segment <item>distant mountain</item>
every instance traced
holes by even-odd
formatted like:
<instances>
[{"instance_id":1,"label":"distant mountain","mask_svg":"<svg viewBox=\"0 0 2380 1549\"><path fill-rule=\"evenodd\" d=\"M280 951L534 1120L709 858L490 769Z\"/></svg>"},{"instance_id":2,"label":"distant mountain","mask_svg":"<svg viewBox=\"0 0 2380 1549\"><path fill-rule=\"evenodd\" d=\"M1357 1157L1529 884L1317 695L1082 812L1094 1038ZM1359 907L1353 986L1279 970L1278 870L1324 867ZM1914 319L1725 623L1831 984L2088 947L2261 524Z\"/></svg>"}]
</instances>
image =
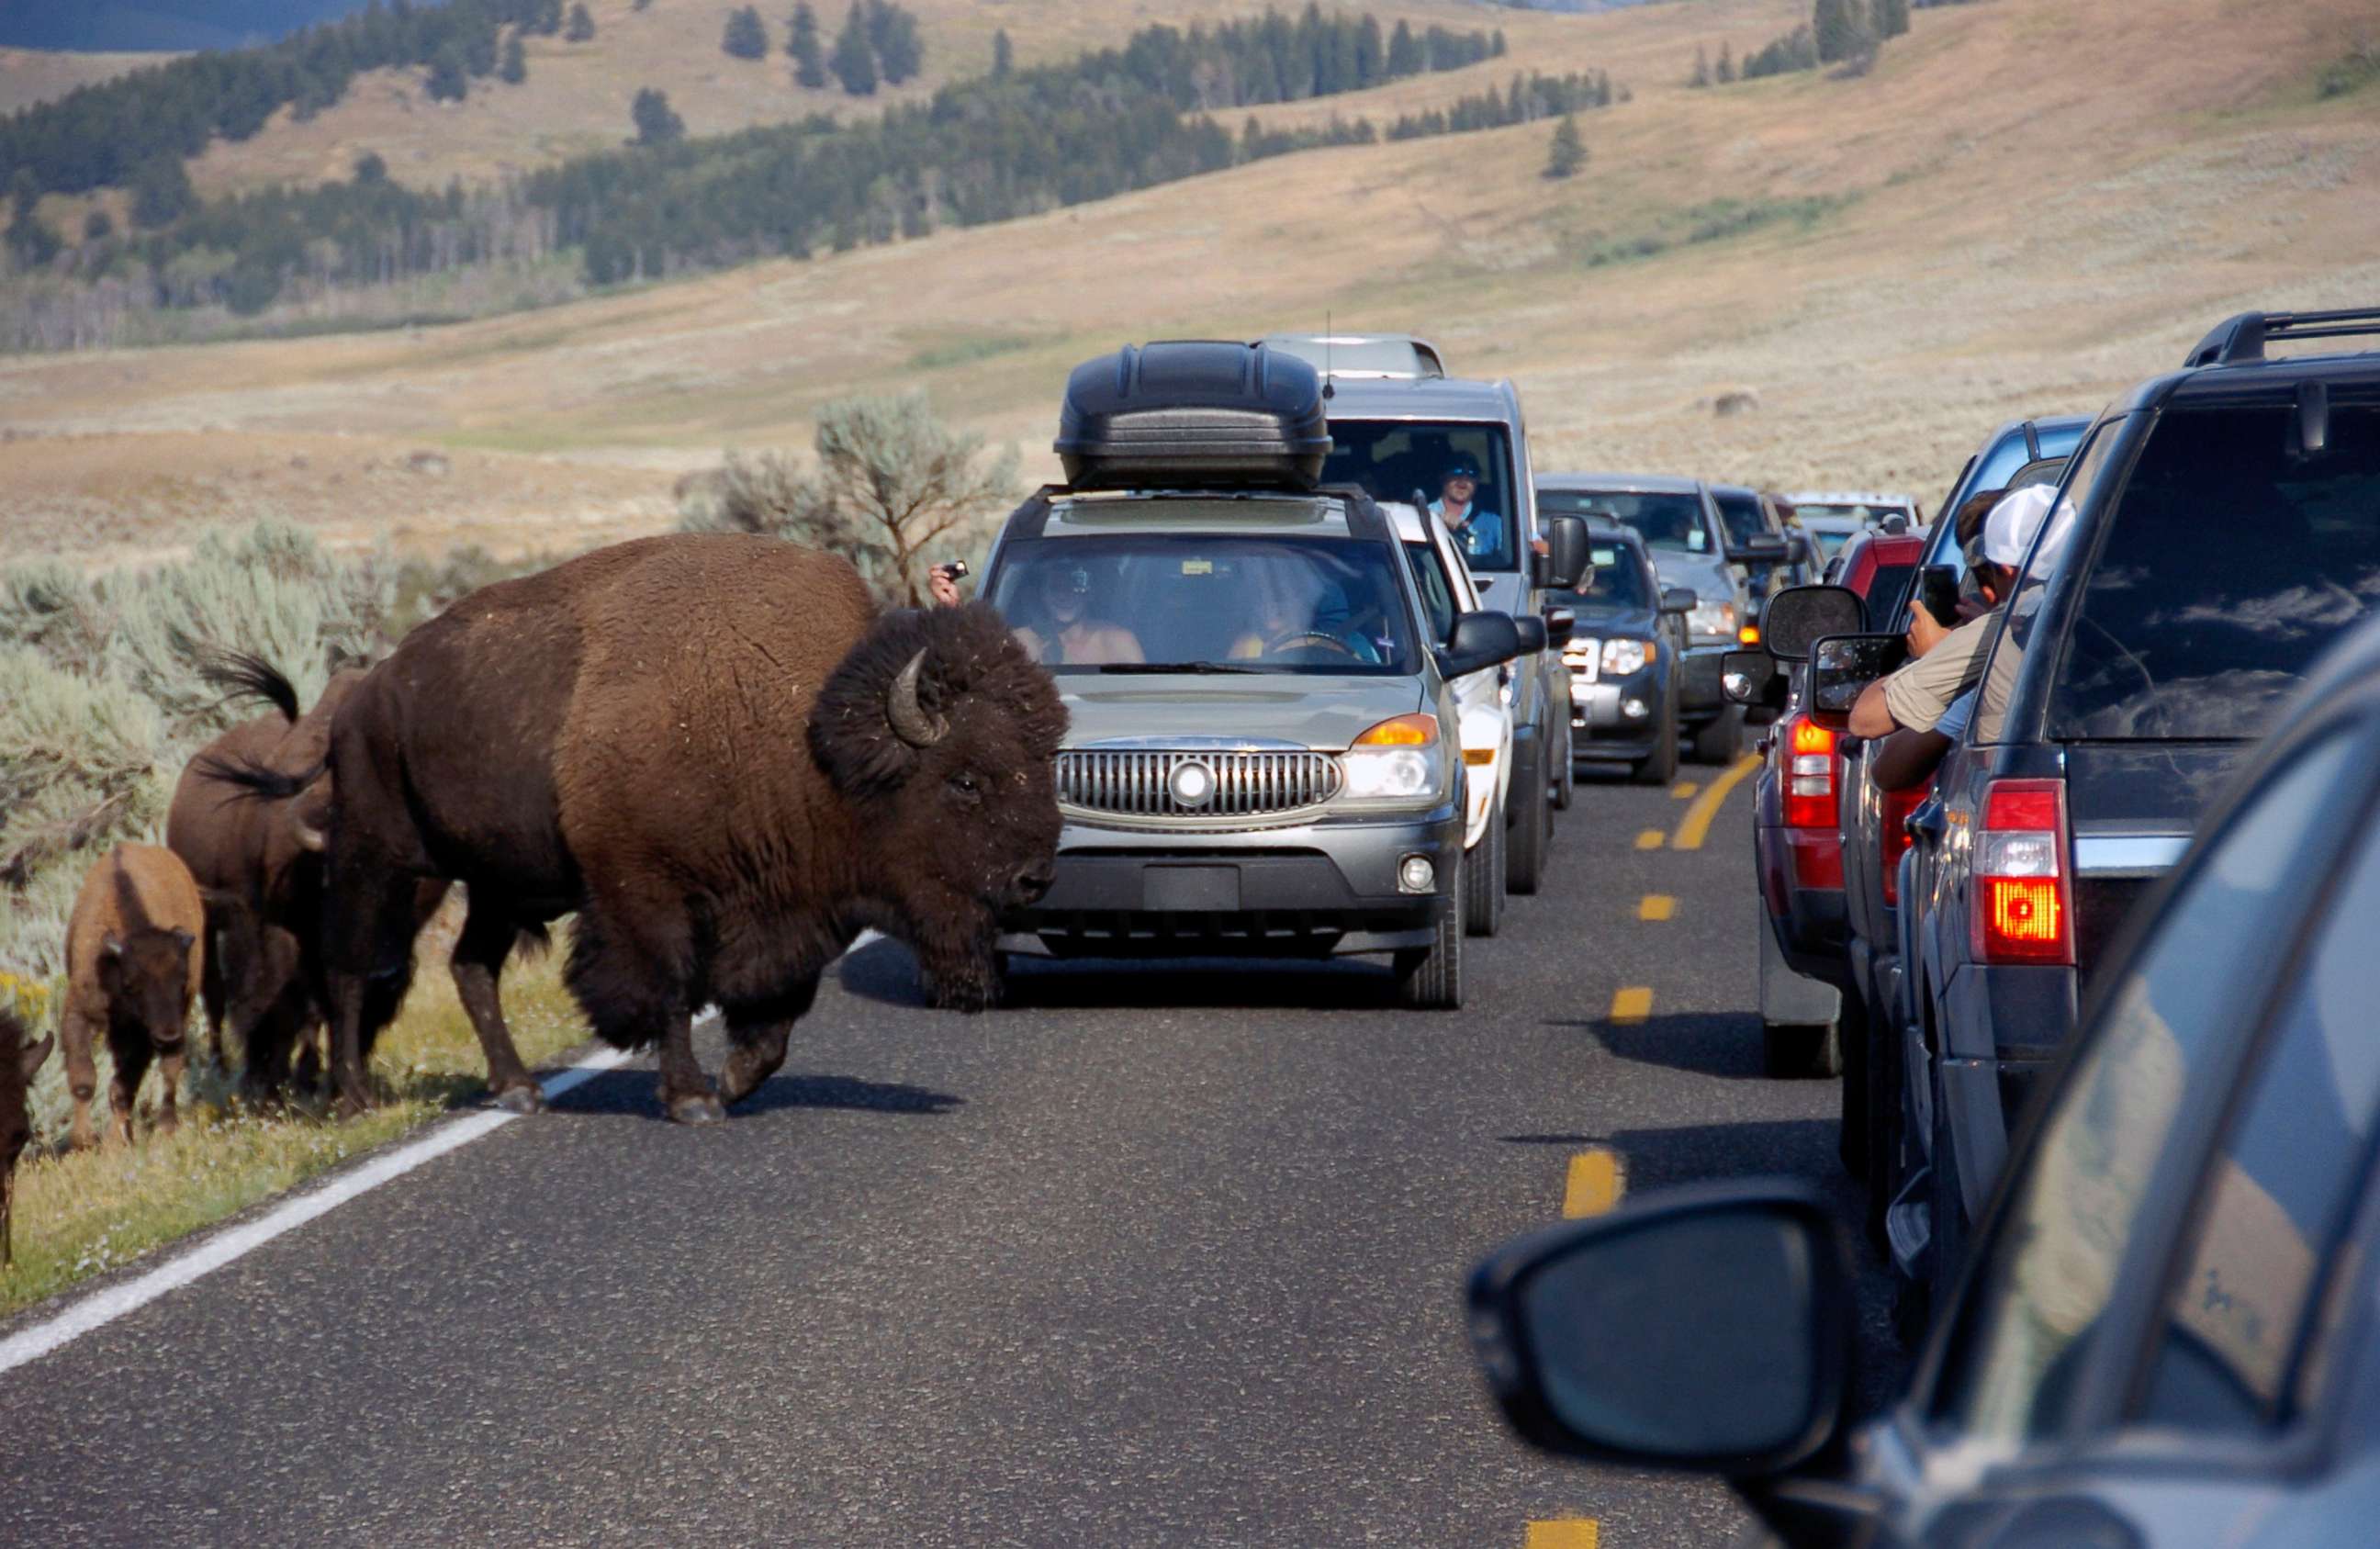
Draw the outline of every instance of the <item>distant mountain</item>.
<instances>
[{"instance_id":1,"label":"distant mountain","mask_svg":"<svg viewBox=\"0 0 2380 1549\"><path fill-rule=\"evenodd\" d=\"M109 51L171 51L231 48L276 40L309 25L364 9L365 0L0 0L0 45L60 50Z\"/></svg>"}]
</instances>

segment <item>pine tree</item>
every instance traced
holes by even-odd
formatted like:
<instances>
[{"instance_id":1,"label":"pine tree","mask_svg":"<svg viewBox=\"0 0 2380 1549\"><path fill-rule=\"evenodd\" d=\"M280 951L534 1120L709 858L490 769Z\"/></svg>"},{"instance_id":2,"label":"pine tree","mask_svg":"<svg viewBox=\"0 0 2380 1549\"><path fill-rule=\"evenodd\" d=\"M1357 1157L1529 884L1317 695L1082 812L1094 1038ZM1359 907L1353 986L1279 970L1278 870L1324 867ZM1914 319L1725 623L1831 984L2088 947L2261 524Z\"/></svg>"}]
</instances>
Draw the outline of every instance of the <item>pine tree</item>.
<instances>
[{"instance_id":1,"label":"pine tree","mask_svg":"<svg viewBox=\"0 0 2380 1549\"><path fill-rule=\"evenodd\" d=\"M472 78L485 78L497 70L500 49L498 31L494 21L483 13L472 12L462 22L461 44L465 69Z\"/></svg>"},{"instance_id":2,"label":"pine tree","mask_svg":"<svg viewBox=\"0 0 2380 1549\"><path fill-rule=\"evenodd\" d=\"M683 139L685 130L684 121L670 106L665 92L646 87L637 93L632 105L632 119L636 131L636 144L647 146L660 145Z\"/></svg>"},{"instance_id":3,"label":"pine tree","mask_svg":"<svg viewBox=\"0 0 2380 1549\"><path fill-rule=\"evenodd\" d=\"M1507 52L1507 41L1503 31L1500 28L1494 30L1490 43L1489 53L1492 57L1503 57Z\"/></svg>"},{"instance_id":4,"label":"pine tree","mask_svg":"<svg viewBox=\"0 0 2380 1549\"><path fill-rule=\"evenodd\" d=\"M807 0L796 5L791 18L786 51L795 62L795 81L807 90L823 88L827 81L824 65L824 51L820 40L815 12Z\"/></svg>"},{"instance_id":5,"label":"pine tree","mask_svg":"<svg viewBox=\"0 0 2380 1549\"><path fill-rule=\"evenodd\" d=\"M366 151L353 163L353 180L357 185L369 187L384 183L387 179L387 167L384 158L375 151Z\"/></svg>"},{"instance_id":6,"label":"pine tree","mask_svg":"<svg viewBox=\"0 0 2380 1549\"><path fill-rule=\"evenodd\" d=\"M848 95L864 96L875 93L878 79L873 51L868 42L865 8L867 0L855 0L828 62L831 69Z\"/></svg>"},{"instance_id":7,"label":"pine tree","mask_svg":"<svg viewBox=\"0 0 2380 1549\"><path fill-rule=\"evenodd\" d=\"M1426 61L1421 44L1406 21L1400 19L1393 30L1387 51L1386 72L1390 78L1402 78L1418 73L1424 69Z\"/></svg>"},{"instance_id":8,"label":"pine tree","mask_svg":"<svg viewBox=\"0 0 2380 1549\"><path fill-rule=\"evenodd\" d=\"M1732 83L1736 78L1735 67L1732 60L1730 44L1723 41L1714 71L1714 80L1719 84Z\"/></svg>"},{"instance_id":9,"label":"pine tree","mask_svg":"<svg viewBox=\"0 0 2380 1549\"><path fill-rule=\"evenodd\" d=\"M1006 79L1014 71L1014 49L1009 34L1002 29L996 31L993 40L992 67L991 74L993 79Z\"/></svg>"},{"instance_id":10,"label":"pine tree","mask_svg":"<svg viewBox=\"0 0 2380 1549\"><path fill-rule=\"evenodd\" d=\"M180 157L165 151L138 164L131 174L132 219L140 227L155 228L168 224L196 207L198 199Z\"/></svg>"},{"instance_id":11,"label":"pine tree","mask_svg":"<svg viewBox=\"0 0 2380 1549\"><path fill-rule=\"evenodd\" d=\"M1902 35L1910 31L1910 0L1875 0L1873 7L1873 32L1878 40Z\"/></svg>"},{"instance_id":12,"label":"pine tree","mask_svg":"<svg viewBox=\"0 0 2380 1549\"><path fill-rule=\"evenodd\" d=\"M1711 83L1711 76L1707 59L1703 46L1698 43L1693 69L1688 83L1691 88L1699 89L1708 87Z\"/></svg>"},{"instance_id":13,"label":"pine tree","mask_svg":"<svg viewBox=\"0 0 2380 1549\"><path fill-rule=\"evenodd\" d=\"M520 32L516 28L506 42L498 74L505 83L517 85L525 81L527 75L525 51Z\"/></svg>"},{"instance_id":14,"label":"pine tree","mask_svg":"<svg viewBox=\"0 0 2380 1549\"><path fill-rule=\"evenodd\" d=\"M528 30L543 36L552 37L559 34L564 25L563 0L537 0L528 25Z\"/></svg>"},{"instance_id":15,"label":"pine tree","mask_svg":"<svg viewBox=\"0 0 2380 1549\"><path fill-rule=\"evenodd\" d=\"M722 33L722 51L734 57L748 60L763 59L769 51L764 26L755 7L747 6L730 14Z\"/></svg>"},{"instance_id":16,"label":"pine tree","mask_svg":"<svg viewBox=\"0 0 2380 1549\"><path fill-rule=\"evenodd\" d=\"M1859 0L1815 0L1812 26L1820 65L1844 62L1873 48L1873 39L1868 30L1866 8Z\"/></svg>"},{"instance_id":17,"label":"pine tree","mask_svg":"<svg viewBox=\"0 0 2380 1549\"><path fill-rule=\"evenodd\" d=\"M900 6L880 2L872 9L870 39L884 82L897 86L914 78L922 70L924 49L915 15Z\"/></svg>"},{"instance_id":18,"label":"pine tree","mask_svg":"<svg viewBox=\"0 0 2380 1549\"><path fill-rule=\"evenodd\" d=\"M1550 179L1566 179L1575 175L1587 162L1587 153L1572 114L1565 113L1558 122L1550 141L1548 157L1543 175Z\"/></svg>"},{"instance_id":19,"label":"pine tree","mask_svg":"<svg viewBox=\"0 0 2380 1549\"><path fill-rule=\"evenodd\" d=\"M441 47L431 60L425 84L426 94L433 101L461 101L467 97L468 90L468 75L460 44L451 40Z\"/></svg>"},{"instance_id":20,"label":"pine tree","mask_svg":"<svg viewBox=\"0 0 2380 1549\"><path fill-rule=\"evenodd\" d=\"M582 3L574 5L570 12L565 37L565 42L576 43L592 40L596 34L595 23L586 6ZM765 41L762 48L765 54Z\"/></svg>"}]
</instances>

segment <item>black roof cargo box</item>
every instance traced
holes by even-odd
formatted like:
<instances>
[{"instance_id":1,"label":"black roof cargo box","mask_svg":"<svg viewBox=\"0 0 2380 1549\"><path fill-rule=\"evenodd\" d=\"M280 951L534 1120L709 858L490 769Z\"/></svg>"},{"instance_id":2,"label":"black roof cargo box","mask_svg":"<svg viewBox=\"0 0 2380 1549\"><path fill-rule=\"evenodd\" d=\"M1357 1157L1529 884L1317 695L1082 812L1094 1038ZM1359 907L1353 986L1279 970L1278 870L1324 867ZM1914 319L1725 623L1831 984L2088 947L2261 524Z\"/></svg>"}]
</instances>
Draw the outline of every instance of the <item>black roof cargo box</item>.
<instances>
[{"instance_id":1,"label":"black roof cargo box","mask_svg":"<svg viewBox=\"0 0 2380 1549\"><path fill-rule=\"evenodd\" d=\"M1309 364L1286 354L1238 342L1168 341L1126 347L1080 365L1070 374L1055 445L1069 484L1077 489L1243 486L1310 488L1318 481L1330 445L1320 379Z\"/></svg>"}]
</instances>

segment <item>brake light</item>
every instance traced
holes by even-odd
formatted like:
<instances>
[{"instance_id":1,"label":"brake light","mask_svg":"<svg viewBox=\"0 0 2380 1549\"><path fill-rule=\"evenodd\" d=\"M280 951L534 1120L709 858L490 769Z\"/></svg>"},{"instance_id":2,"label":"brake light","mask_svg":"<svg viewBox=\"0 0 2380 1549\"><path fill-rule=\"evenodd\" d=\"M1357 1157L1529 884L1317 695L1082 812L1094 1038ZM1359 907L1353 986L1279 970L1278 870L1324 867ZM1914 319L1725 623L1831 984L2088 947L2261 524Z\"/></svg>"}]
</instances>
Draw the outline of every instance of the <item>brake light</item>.
<instances>
[{"instance_id":1,"label":"brake light","mask_svg":"<svg viewBox=\"0 0 2380 1549\"><path fill-rule=\"evenodd\" d=\"M1887 905L1899 905L1899 863L1913 841L1906 828L1906 820L1929 795L1933 782L1930 775L1925 782L1911 789L1883 793L1881 814L1882 896Z\"/></svg>"},{"instance_id":2,"label":"brake light","mask_svg":"<svg viewBox=\"0 0 2380 1549\"><path fill-rule=\"evenodd\" d=\"M1834 779L1836 739L1834 732L1797 714L1791 721L1782 735L1788 756L1784 798L1784 822L1789 829L1835 829L1838 822Z\"/></svg>"},{"instance_id":3,"label":"brake light","mask_svg":"<svg viewBox=\"0 0 2380 1549\"><path fill-rule=\"evenodd\" d=\"M2064 782L2053 780L2004 780L1988 786L1974 853L1975 896L1973 902L1971 933L1977 961L1984 963L2072 963L2074 960L2070 891L2062 862L2069 847Z\"/></svg>"}]
</instances>

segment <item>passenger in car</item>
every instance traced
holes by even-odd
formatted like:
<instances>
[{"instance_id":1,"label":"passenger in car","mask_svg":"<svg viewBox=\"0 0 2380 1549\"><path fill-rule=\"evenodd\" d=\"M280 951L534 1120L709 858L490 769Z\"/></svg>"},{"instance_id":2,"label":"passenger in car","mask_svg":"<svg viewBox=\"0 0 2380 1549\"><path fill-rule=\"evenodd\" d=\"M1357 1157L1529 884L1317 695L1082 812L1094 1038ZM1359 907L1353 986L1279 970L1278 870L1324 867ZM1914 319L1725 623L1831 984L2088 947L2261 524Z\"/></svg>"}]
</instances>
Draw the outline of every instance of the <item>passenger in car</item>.
<instances>
[{"instance_id":1,"label":"passenger in car","mask_svg":"<svg viewBox=\"0 0 2380 1549\"><path fill-rule=\"evenodd\" d=\"M1907 635L1912 661L1862 691L1848 719L1852 734L1880 739L1898 730L1933 732L1953 700L1976 685L1984 671L1985 648L2025 554L2049 513L2056 493L2051 486L2034 485L2016 491L1997 502L1985 521L1979 554L1969 570L1989 611L1947 630L1922 606L1912 603Z\"/></svg>"},{"instance_id":2,"label":"passenger in car","mask_svg":"<svg viewBox=\"0 0 2380 1549\"><path fill-rule=\"evenodd\" d=\"M1500 566L1510 562L1505 550L1505 529L1500 516L1478 504L1479 469L1475 460L1459 454L1441 470L1441 497L1429 502L1429 513L1444 522L1466 559Z\"/></svg>"},{"instance_id":3,"label":"passenger in car","mask_svg":"<svg viewBox=\"0 0 2380 1549\"><path fill-rule=\"evenodd\" d=\"M1038 623L1017 623L1013 632L1029 654L1045 664L1097 665L1143 662L1145 659L1140 643L1131 629L1090 616L1091 572L1082 564L1051 563L1043 565L1027 595L1037 599L1042 617Z\"/></svg>"}]
</instances>

